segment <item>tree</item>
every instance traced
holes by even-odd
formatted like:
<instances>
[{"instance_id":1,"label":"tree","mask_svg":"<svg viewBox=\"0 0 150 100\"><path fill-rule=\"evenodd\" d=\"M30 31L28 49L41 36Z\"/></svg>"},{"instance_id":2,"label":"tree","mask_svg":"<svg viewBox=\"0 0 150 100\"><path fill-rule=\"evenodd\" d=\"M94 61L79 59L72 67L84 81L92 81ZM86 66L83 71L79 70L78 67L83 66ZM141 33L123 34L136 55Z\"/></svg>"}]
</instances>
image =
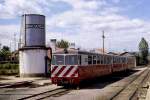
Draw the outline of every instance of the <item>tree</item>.
<instances>
[{"instance_id":1,"label":"tree","mask_svg":"<svg viewBox=\"0 0 150 100\"><path fill-rule=\"evenodd\" d=\"M149 47L147 41L143 38L142 38L139 44L139 56L140 58L139 63L142 64L147 64L148 62L148 58L147 60Z\"/></svg>"},{"instance_id":2,"label":"tree","mask_svg":"<svg viewBox=\"0 0 150 100\"><path fill-rule=\"evenodd\" d=\"M8 60L11 54L11 52L8 46L3 46L3 47L0 51L0 59L1 61L5 61Z\"/></svg>"},{"instance_id":3,"label":"tree","mask_svg":"<svg viewBox=\"0 0 150 100\"><path fill-rule=\"evenodd\" d=\"M3 46L2 50L6 51L10 51L10 48L7 46Z\"/></svg>"},{"instance_id":4,"label":"tree","mask_svg":"<svg viewBox=\"0 0 150 100\"><path fill-rule=\"evenodd\" d=\"M58 48L62 48L67 49L69 46L69 42L64 40L60 40L62 41L58 41L56 44L56 45Z\"/></svg>"}]
</instances>

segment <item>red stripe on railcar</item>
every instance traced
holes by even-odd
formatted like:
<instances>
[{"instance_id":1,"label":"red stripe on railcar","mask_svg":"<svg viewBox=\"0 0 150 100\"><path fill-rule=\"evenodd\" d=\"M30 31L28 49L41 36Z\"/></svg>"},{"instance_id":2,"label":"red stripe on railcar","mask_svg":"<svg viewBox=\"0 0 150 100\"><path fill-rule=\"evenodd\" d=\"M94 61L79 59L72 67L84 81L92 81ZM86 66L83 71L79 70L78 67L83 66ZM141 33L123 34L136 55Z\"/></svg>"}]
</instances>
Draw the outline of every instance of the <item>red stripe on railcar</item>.
<instances>
[{"instance_id":1,"label":"red stripe on railcar","mask_svg":"<svg viewBox=\"0 0 150 100\"><path fill-rule=\"evenodd\" d=\"M63 76L64 76L64 77L68 75L71 70L72 70L74 66L70 66L70 67Z\"/></svg>"},{"instance_id":2,"label":"red stripe on railcar","mask_svg":"<svg viewBox=\"0 0 150 100\"><path fill-rule=\"evenodd\" d=\"M58 67L58 66L54 66L51 72L52 74Z\"/></svg>"},{"instance_id":3,"label":"red stripe on railcar","mask_svg":"<svg viewBox=\"0 0 150 100\"><path fill-rule=\"evenodd\" d=\"M56 77L60 75L58 74L62 74L61 73L66 67L67 66L62 66L62 68L53 76L57 76Z\"/></svg>"}]
</instances>

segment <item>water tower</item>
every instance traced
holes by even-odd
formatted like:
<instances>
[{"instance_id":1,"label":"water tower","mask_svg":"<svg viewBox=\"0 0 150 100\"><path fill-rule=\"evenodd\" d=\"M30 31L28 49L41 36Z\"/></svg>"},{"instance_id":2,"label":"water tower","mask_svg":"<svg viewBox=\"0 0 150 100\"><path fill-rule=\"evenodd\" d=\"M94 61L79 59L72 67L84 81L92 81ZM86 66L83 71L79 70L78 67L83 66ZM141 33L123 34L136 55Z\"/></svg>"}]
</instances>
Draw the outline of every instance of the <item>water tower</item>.
<instances>
[{"instance_id":1,"label":"water tower","mask_svg":"<svg viewBox=\"0 0 150 100\"><path fill-rule=\"evenodd\" d=\"M45 45L45 17L44 15L32 14L24 14L23 16L22 14L21 33L20 42L19 57L20 76L25 77L44 76L46 72L45 73L46 66L45 57L46 59L47 53L47 49Z\"/></svg>"}]
</instances>

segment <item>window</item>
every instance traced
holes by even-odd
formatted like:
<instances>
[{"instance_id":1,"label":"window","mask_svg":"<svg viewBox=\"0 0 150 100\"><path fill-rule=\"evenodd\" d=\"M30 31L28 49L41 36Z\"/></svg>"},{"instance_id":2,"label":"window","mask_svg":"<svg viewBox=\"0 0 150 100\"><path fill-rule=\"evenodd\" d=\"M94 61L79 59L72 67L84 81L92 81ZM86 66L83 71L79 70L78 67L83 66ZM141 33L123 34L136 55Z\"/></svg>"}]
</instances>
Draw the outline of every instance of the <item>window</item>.
<instances>
[{"instance_id":1,"label":"window","mask_svg":"<svg viewBox=\"0 0 150 100\"><path fill-rule=\"evenodd\" d=\"M123 58L123 61L121 62L126 63L126 58Z\"/></svg>"},{"instance_id":2,"label":"window","mask_svg":"<svg viewBox=\"0 0 150 100\"><path fill-rule=\"evenodd\" d=\"M120 63L124 63L122 62L123 60L122 59L124 58L120 58Z\"/></svg>"},{"instance_id":3,"label":"window","mask_svg":"<svg viewBox=\"0 0 150 100\"><path fill-rule=\"evenodd\" d=\"M101 64L104 64L104 58L101 54L100 58Z\"/></svg>"},{"instance_id":4,"label":"window","mask_svg":"<svg viewBox=\"0 0 150 100\"><path fill-rule=\"evenodd\" d=\"M104 56L104 64L107 64L107 56Z\"/></svg>"},{"instance_id":5,"label":"window","mask_svg":"<svg viewBox=\"0 0 150 100\"><path fill-rule=\"evenodd\" d=\"M98 54L97 59L97 64L100 64L100 56Z\"/></svg>"},{"instance_id":6,"label":"window","mask_svg":"<svg viewBox=\"0 0 150 100\"><path fill-rule=\"evenodd\" d=\"M92 64L92 56L88 56L88 64Z\"/></svg>"},{"instance_id":7,"label":"window","mask_svg":"<svg viewBox=\"0 0 150 100\"><path fill-rule=\"evenodd\" d=\"M111 58L112 57L108 56L108 64L111 64Z\"/></svg>"},{"instance_id":8,"label":"window","mask_svg":"<svg viewBox=\"0 0 150 100\"><path fill-rule=\"evenodd\" d=\"M78 56L76 55L66 55L65 58L65 64L68 65L77 65L78 63Z\"/></svg>"},{"instance_id":9,"label":"window","mask_svg":"<svg viewBox=\"0 0 150 100\"><path fill-rule=\"evenodd\" d=\"M96 64L96 56L93 56L93 64Z\"/></svg>"},{"instance_id":10,"label":"window","mask_svg":"<svg viewBox=\"0 0 150 100\"><path fill-rule=\"evenodd\" d=\"M53 55L52 60L52 64L55 65L64 65L64 55Z\"/></svg>"},{"instance_id":11,"label":"window","mask_svg":"<svg viewBox=\"0 0 150 100\"><path fill-rule=\"evenodd\" d=\"M117 63L119 63L119 58L117 56Z\"/></svg>"},{"instance_id":12,"label":"window","mask_svg":"<svg viewBox=\"0 0 150 100\"><path fill-rule=\"evenodd\" d=\"M124 63L124 58L122 58L122 63Z\"/></svg>"},{"instance_id":13,"label":"window","mask_svg":"<svg viewBox=\"0 0 150 100\"><path fill-rule=\"evenodd\" d=\"M110 64L110 57L108 55L107 60L107 64Z\"/></svg>"},{"instance_id":14,"label":"window","mask_svg":"<svg viewBox=\"0 0 150 100\"><path fill-rule=\"evenodd\" d=\"M113 63L116 63L116 57L113 57Z\"/></svg>"},{"instance_id":15,"label":"window","mask_svg":"<svg viewBox=\"0 0 150 100\"><path fill-rule=\"evenodd\" d=\"M118 63L120 63L120 57L118 57Z\"/></svg>"}]
</instances>

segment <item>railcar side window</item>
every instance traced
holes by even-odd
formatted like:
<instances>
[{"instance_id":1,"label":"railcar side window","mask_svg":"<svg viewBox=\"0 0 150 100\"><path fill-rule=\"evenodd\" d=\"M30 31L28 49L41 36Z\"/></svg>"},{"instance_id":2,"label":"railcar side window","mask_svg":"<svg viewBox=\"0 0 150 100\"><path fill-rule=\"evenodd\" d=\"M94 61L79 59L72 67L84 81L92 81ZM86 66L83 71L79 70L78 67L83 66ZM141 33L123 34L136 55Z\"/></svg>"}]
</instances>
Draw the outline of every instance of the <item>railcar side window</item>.
<instances>
[{"instance_id":1,"label":"railcar side window","mask_svg":"<svg viewBox=\"0 0 150 100\"><path fill-rule=\"evenodd\" d=\"M122 63L124 63L125 62L123 57L122 59Z\"/></svg>"},{"instance_id":2,"label":"railcar side window","mask_svg":"<svg viewBox=\"0 0 150 100\"><path fill-rule=\"evenodd\" d=\"M111 63L110 62L110 60L108 59L110 59L108 55L107 60L107 64Z\"/></svg>"},{"instance_id":3,"label":"railcar side window","mask_svg":"<svg viewBox=\"0 0 150 100\"><path fill-rule=\"evenodd\" d=\"M107 56L104 56L104 64L107 64Z\"/></svg>"},{"instance_id":4,"label":"railcar side window","mask_svg":"<svg viewBox=\"0 0 150 100\"><path fill-rule=\"evenodd\" d=\"M64 65L64 55L53 55L52 62L53 65Z\"/></svg>"},{"instance_id":5,"label":"railcar side window","mask_svg":"<svg viewBox=\"0 0 150 100\"><path fill-rule=\"evenodd\" d=\"M108 60L108 64L111 64L111 57L109 55Z\"/></svg>"},{"instance_id":6,"label":"railcar side window","mask_svg":"<svg viewBox=\"0 0 150 100\"><path fill-rule=\"evenodd\" d=\"M104 64L104 56L101 55L100 58L101 64Z\"/></svg>"},{"instance_id":7,"label":"railcar side window","mask_svg":"<svg viewBox=\"0 0 150 100\"><path fill-rule=\"evenodd\" d=\"M93 64L96 64L96 56L93 56Z\"/></svg>"},{"instance_id":8,"label":"railcar side window","mask_svg":"<svg viewBox=\"0 0 150 100\"><path fill-rule=\"evenodd\" d=\"M92 64L92 56L88 56L88 64Z\"/></svg>"},{"instance_id":9,"label":"railcar side window","mask_svg":"<svg viewBox=\"0 0 150 100\"><path fill-rule=\"evenodd\" d=\"M118 57L118 63L120 63L120 57Z\"/></svg>"},{"instance_id":10,"label":"railcar side window","mask_svg":"<svg viewBox=\"0 0 150 100\"><path fill-rule=\"evenodd\" d=\"M98 54L97 59L97 64L100 64L100 56Z\"/></svg>"},{"instance_id":11,"label":"railcar side window","mask_svg":"<svg viewBox=\"0 0 150 100\"><path fill-rule=\"evenodd\" d=\"M78 63L78 56L76 55L66 55L65 58L65 64L68 65L77 65Z\"/></svg>"},{"instance_id":12,"label":"railcar side window","mask_svg":"<svg viewBox=\"0 0 150 100\"><path fill-rule=\"evenodd\" d=\"M113 57L113 63L116 63L116 57Z\"/></svg>"}]
</instances>

